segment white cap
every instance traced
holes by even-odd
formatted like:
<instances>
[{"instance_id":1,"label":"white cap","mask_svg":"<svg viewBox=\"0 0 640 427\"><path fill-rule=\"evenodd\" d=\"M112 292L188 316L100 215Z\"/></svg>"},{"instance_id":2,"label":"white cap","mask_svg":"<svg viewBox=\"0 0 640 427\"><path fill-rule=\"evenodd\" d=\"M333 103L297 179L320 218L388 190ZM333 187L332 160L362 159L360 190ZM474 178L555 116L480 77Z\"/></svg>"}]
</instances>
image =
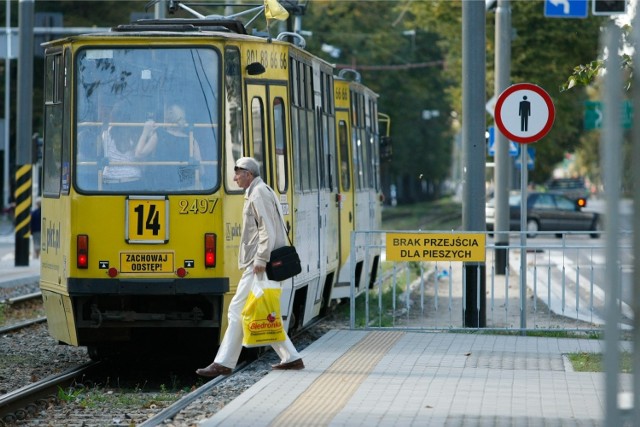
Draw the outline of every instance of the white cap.
<instances>
[{"instance_id":1,"label":"white cap","mask_svg":"<svg viewBox=\"0 0 640 427\"><path fill-rule=\"evenodd\" d=\"M248 171L255 177L260 176L260 167L257 161L250 157L242 157L236 161L234 170L243 169Z\"/></svg>"}]
</instances>

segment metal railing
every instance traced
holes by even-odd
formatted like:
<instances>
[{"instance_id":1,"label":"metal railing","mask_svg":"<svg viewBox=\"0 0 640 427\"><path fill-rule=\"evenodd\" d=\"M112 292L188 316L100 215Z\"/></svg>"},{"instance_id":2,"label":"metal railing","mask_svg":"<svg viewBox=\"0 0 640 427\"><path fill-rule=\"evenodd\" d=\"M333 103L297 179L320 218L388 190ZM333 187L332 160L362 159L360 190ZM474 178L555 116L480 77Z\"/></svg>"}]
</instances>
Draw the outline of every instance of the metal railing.
<instances>
[{"instance_id":1,"label":"metal railing","mask_svg":"<svg viewBox=\"0 0 640 427\"><path fill-rule=\"evenodd\" d=\"M503 274L498 274L495 259L496 247L488 234L486 241L486 262L467 265L459 261L389 261L385 259L385 231L356 232L363 235L352 239L352 251L381 252L381 260L375 284L357 295L352 281L352 297L351 328L391 328L411 330L469 330L464 318L470 306L478 316L472 328L481 328L524 332L536 330L602 332L605 322L605 292L611 286L619 286L621 316L620 329L630 329L633 315L630 305L632 280L632 256L617 260L621 281L616 284L608 282L605 273L605 238L592 238L592 232L551 233L541 232L534 238L527 238L522 246L519 233L512 233L509 245L498 248L507 252L507 263ZM631 234L622 232L618 240L621 254L631 254ZM468 284L469 268L478 270L472 272L478 283ZM526 263L521 262L522 253L526 253Z\"/></svg>"}]
</instances>

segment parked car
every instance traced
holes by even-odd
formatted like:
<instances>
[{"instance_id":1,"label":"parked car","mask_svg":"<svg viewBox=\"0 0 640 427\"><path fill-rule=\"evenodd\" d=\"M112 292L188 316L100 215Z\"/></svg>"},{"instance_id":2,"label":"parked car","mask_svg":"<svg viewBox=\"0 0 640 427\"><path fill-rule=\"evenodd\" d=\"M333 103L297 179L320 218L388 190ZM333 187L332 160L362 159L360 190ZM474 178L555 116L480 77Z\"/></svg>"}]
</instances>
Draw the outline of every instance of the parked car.
<instances>
[{"instance_id":1,"label":"parked car","mask_svg":"<svg viewBox=\"0 0 640 427\"><path fill-rule=\"evenodd\" d=\"M583 198L585 199L589 197L590 193L583 178L556 178L549 181L546 186L548 192L564 195L573 200Z\"/></svg>"},{"instance_id":2,"label":"parked car","mask_svg":"<svg viewBox=\"0 0 640 427\"><path fill-rule=\"evenodd\" d=\"M582 210L586 205L586 199L582 198L574 200L560 194L545 192L528 192L526 225L528 237L535 237L539 231L555 231L559 232L578 231L591 231L590 237L595 238L600 236L602 229L602 222L599 214L595 212L586 212ZM512 193L509 197L510 223L510 230L520 231L520 219L521 197L519 193ZM491 198L487 203L485 210L487 231L493 231L495 220L495 199ZM557 233L556 236L561 237L563 233Z\"/></svg>"}]
</instances>

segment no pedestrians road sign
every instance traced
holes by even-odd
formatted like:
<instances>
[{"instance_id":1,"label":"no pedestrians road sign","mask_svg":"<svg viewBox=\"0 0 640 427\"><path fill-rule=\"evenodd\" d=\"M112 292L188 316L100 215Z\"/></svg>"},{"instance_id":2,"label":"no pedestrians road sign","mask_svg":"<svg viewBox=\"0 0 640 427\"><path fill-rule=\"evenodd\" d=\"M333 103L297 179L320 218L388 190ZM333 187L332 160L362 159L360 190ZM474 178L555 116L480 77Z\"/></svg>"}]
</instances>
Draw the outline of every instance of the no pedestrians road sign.
<instances>
[{"instance_id":1,"label":"no pedestrians road sign","mask_svg":"<svg viewBox=\"0 0 640 427\"><path fill-rule=\"evenodd\" d=\"M555 118L555 109L549 94L537 85L527 83L513 84L499 95L495 110L495 123L498 128L509 140L523 144L527 144L538 141L548 133L552 126Z\"/></svg>"}]
</instances>

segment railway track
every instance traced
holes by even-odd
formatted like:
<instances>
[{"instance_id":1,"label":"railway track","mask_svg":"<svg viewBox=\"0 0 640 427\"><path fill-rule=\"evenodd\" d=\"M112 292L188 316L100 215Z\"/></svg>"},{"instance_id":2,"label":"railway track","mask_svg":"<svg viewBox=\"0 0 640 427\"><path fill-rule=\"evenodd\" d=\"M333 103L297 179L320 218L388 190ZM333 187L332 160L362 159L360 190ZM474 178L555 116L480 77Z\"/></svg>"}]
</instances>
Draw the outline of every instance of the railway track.
<instances>
[{"instance_id":1,"label":"railway track","mask_svg":"<svg viewBox=\"0 0 640 427\"><path fill-rule=\"evenodd\" d=\"M0 301L0 304L10 305L10 306L18 303L34 301L40 299L42 296L41 292L35 292L26 294L15 297L9 298L4 299Z\"/></svg>"},{"instance_id":2,"label":"railway track","mask_svg":"<svg viewBox=\"0 0 640 427\"><path fill-rule=\"evenodd\" d=\"M84 371L73 375L74 368L61 375L70 377L68 381L46 388L41 382L20 388L5 395L0 400L0 427L17 424L27 426L76 424L90 426L112 425L124 422L147 426L160 425L169 421L174 426L192 426L202 419L210 417L245 390L269 373L271 364L277 362L277 356L271 351L267 351L255 360L249 360L238 366L232 375L214 379L203 384L202 379L194 374L194 369L177 369L178 365L165 364L159 368L139 369L105 363L94 371ZM305 338L306 329L290 336L300 351L331 328L310 333ZM42 368L32 368L24 362L34 357L29 354L20 355L19 346L11 354L18 355L14 369L29 373L37 369L42 375ZM73 350L77 353L79 349L54 344L49 352L55 351L58 356L48 359L54 367L62 352ZM14 340L34 336L34 332L29 331L9 335ZM22 398L17 395L40 389L39 394ZM54 376L49 375L45 382L53 382ZM187 359L187 364L194 362Z\"/></svg>"},{"instance_id":3,"label":"railway track","mask_svg":"<svg viewBox=\"0 0 640 427\"><path fill-rule=\"evenodd\" d=\"M167 421L172 419L184 409L198 399L202 398L207 393L217 387L222 386L226 382L234 378L234 376L239 374L250 364L246 363L241 363L234 371L232 375L228 376L221 376L213 379L180 399L168 407L164 409L140 425L142 427L149 427L161 425Z\"/></svg>"},{"instance_id":4,"label":"railway track","mask_svg":"<svg viewBox=\"0 0 640 427\"><path fill-rule=\"evenodd\" d=\"M59 388L65 388L73 384L78 379L90 374L101 362L89 362L80 366L72 368L61 373L44 379L8 393L0 397L0 425L8 425L26 419L28 416L36 413L40 407L47 405L48 401L57 395Z\"/></svg>"},{"instance_id":5,"label":"railway track","mask_svg":"<svg viewBox=\"0 0 640 427\"><path fill-rule=\"evenodd\" d=\"M22 311L27 312L26 316L30 316L33 311L33 304L41 304L41 291L27 294L5 299L0 301L0 306L5 306L10 309L5 311L9 314L12 319L17 319L22 317L18 314ZM31 326L35 324L42 323L47 320L45 316L37 316L39 317L28 318L24 320L9 322L9 324L0 327L0 336L21 329ZM28 307L23 310L21 307Z\"/></svg>"},{"instance_id":6,"label":"railway track","mask_svg":"<svg viewBox=\"0 0 640 427\"><path fill-rule=\"evenodd\" d=\"M244 362L238 365L231 375L214 378L158 413L140 425L143 427L152 427L165 424L176 417L180 412L218 387L224 387L225 383L233 381L236 377L244 374L246 370L254 367L253 364L259 362L259 358L252 362ZM303 335L319 325L325 318L319 318L295 333L290 337L294 342Z\"/></svg>"}]
</instances>

